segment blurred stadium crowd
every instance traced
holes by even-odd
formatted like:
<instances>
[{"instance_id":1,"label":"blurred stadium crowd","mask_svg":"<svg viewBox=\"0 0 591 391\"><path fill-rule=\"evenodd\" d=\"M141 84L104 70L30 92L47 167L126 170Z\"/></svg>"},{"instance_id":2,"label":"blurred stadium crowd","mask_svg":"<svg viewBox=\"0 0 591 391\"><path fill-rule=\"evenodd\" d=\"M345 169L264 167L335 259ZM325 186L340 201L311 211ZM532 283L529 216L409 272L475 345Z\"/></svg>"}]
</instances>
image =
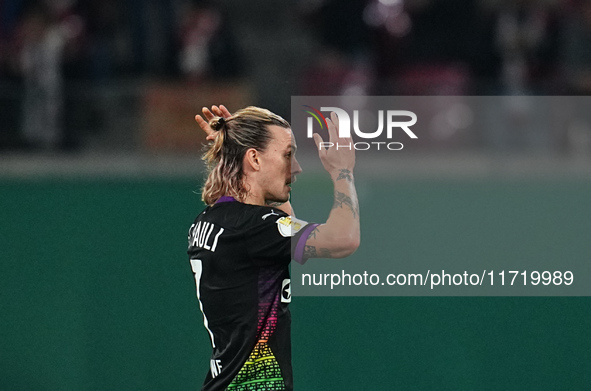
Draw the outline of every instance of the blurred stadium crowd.
<instances>
[{"instance_id":1,"label":"blurred stadium crowd","mask_svg":"<svg viewBox=\"0 0 591 391\"><path fill-rule=\"evenodd\" d=\"M233 102L268 107L289 119L291 95L589 95L591 91L591 0L303 0L280 2L265 0L238 1L176 0L0 0L0 149L6 151L77 151L96 147L138 149L159 142L146 142L146 128L158 127L156 116L166 123L171 114L153 109L174 94L178 97L167 104L176 109L181 101L188 105L186 114L195 113L201 105ZM546 148L559 152L568 150L568 143L591 143L587 122L569 134L553 136ZM486 138L475 141L473 148L486 148ZM187 90L195 92L196 99L186 98Z\"/></svg>"}]
</instances>

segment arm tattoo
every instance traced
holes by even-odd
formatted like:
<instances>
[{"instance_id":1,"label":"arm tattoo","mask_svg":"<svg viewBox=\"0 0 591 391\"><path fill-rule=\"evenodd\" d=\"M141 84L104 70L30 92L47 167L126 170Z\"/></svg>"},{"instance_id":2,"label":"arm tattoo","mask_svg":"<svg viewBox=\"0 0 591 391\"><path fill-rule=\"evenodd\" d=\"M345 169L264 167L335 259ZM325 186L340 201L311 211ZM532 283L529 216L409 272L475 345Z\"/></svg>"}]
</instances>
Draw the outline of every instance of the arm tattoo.
<instances>
[{"instance_id":1,"label":"arm tattoo","mask_svg":"<svg viewBox=\"0 0 591 391\"><path fill-rule=\"evenodd\" d=\"M310 246L306 245L304 251L303 258L305 259L317 257L316 247L314 246Z\"/></svg>"},{"instance_id":2,"label":"arm tattoo","mask_svg":"<svg viewBox=\"0 0 591 391\"><path fill-rule=\"evenodd\" d=\"M319 231L319 227L315 227L313 231L312 230L308 236L308 238L312 238L316 239L316 235Z\"/></svg>"},{"instance_id":3,"label":"arm tattoo","mask_svg":"<svg viewBox=\"0 0 591 391\"><path fill-rule=\"evenodd\" d=\"M351 183L353 180L352 174L350 170L346 169L342 169L339 171L339 175L336 180L346 179L347 181L347 182Z\"/></svg>"},{"instance_id":4,"label":"arm tattoo","mask_svg":"<svg viewBox=\"0 0 591 391\"><path fill-rule=\"evenodd\" d=\"M310 246L306 245L304 251L303 257L304 259L315 258L331 258L331 253L329 249L325 248L321 248L317 251L315 246Z\"/></svg>"},{"instance_id":5,"label":"arm tattoo","mask_svg":"<svg viewBox=\"0 0 591 391\"><path fill-rule=\"evenodd\" d=\"M333 206L333 209L339 208L343 208L343 204L344 205L348 206L351 210L355 219L358 216L359 212L359 208L356 202L355 204L354 204L351 198L342 192L336 191L335 194L335 198Z\"/></svg>"}]
</instances>

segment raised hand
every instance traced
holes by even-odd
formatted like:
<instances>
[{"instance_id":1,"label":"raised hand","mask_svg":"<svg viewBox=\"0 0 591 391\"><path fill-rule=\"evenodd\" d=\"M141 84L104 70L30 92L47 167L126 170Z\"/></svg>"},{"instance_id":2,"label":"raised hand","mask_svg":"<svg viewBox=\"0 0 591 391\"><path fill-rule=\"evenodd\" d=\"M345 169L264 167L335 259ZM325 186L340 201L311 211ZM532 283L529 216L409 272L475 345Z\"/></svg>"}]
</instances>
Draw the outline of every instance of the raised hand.
<instances>
[{"instance_id":1,"label":"raised hand","mask_svg":"<svg viewBox=\"0 0 591 391\"><path fill-rule=\"evenodd\" d=\"M339 123L337 115L333 112L330 119L326 119L328 124L329 142L325 143L320 135L316 132L313 136L318 149L319 156L325 168L333 178L347 172L351 174L355 165L355 151L351 137L345 138L340 138L338 130ZM328 145L328 149L324 147Z\"/></svg>"},{"instance_id":2,"label":"raised hand","mask_svg":"<svg viewBox=\"0 0 591 391\"><path fill-rule=\"evenodd\" d=\"M231 114L224 105L217 106L213 105L211 110L206 107L202 108L203 117L199 114L194 117L196 121L200 127L207 135L206 140L215 140L215 136L217 132L212 129L209 125L209 121L215 117L220 117L227 118L231 117Z\"/></svg>"}]
</instances>

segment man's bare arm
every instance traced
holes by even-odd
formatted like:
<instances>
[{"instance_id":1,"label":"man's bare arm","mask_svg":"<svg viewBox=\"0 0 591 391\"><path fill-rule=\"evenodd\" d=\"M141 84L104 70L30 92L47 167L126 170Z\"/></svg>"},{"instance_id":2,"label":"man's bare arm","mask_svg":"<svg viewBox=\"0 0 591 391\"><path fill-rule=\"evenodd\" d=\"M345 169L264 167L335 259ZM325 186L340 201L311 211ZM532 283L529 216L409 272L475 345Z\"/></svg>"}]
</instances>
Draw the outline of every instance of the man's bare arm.
<instances>
[{"instance_id":1,"label":"man's bare arm","mask_svg":"<svg viewBox=\"0 0 591 391\"><path fill-rule=\"evenodd\" d=\"M334 200L332 209L326 222L315 228L308 236L304 251L304 259L311 258L341 258L350 255L359 247L360 239L359 206L354 181L353 170L355 163L355 149L338 149L334 148L324 149L320 135L315 134L314 139L319 150L319 155L324 167L330 175L334 186ZM327 119L329 134L329 141L334 145L343 145L353 143L350 138L338 138L338 117L332 112L331 119Z\"/></svg>"}]
</instances>

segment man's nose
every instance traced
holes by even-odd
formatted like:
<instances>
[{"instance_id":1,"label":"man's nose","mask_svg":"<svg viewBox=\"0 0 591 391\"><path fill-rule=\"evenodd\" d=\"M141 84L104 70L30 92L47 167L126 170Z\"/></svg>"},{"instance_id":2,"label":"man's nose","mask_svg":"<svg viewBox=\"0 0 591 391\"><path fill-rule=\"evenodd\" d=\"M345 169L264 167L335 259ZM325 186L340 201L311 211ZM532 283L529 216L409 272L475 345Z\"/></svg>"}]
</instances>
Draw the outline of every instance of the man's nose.
<instances>
[{"instance_id":1,"label":"man's nose","mask_svg":"<svg viewBox=\"0 0 591 391\"><path fill-rule=\"evenodd\" d=\"M291 175L294 176L300 174L302 171L301 166L300 166L298 161L294 158L291 163Z\"/></svg>"}]
</instances>

